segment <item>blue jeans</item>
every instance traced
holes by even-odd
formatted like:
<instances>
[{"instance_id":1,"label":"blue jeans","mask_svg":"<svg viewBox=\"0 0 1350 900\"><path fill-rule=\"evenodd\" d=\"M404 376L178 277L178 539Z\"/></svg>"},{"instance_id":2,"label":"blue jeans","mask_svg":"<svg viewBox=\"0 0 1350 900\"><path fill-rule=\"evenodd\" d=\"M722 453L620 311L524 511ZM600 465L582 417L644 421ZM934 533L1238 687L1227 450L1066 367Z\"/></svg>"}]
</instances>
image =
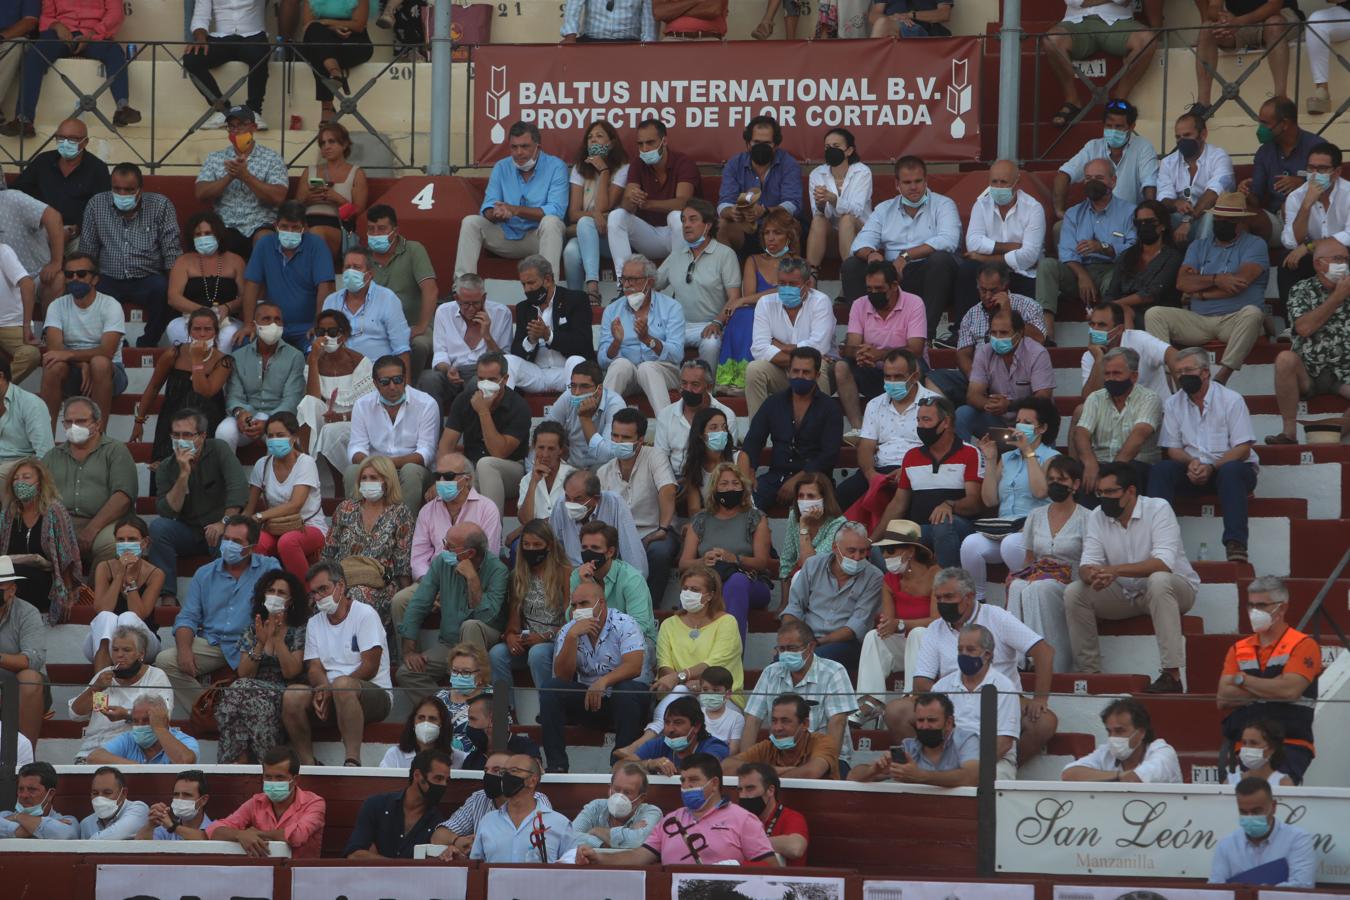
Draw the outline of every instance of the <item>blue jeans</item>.
<instances>
[{"instance_id":1,"label":"blue jeans","mask_svg":"<svg viewBox=\"0 0 1350 900\"><path fill-rule=\"evenodd\" d=\"M576 224L576 236L566 243L563 254L563 266L568 288L572 290L582 290L586 282L598 282L600 278L600 261L602 257L610 258L608 240L602 240L594 218L588 215L579 219Z\"/></svg>"},{"instance_id":2,"label":"blue jeans","mask_svg":"<svg viewBox=\"0 0 1350 900\"><path fill-rule=\"evenodd\" d=\"M1187 465L1167 458L1152 465L1148 483L1149 495L1173 503L1178 492L1188 496L1217 494L1222 511L1224 525L1222 539L1225 543L1233 541L1246 546L1248 542L1248 497L1256 485L1257 471L1246 461L1234 461L1223 464L1208 484L1196 486L1187 477Z\"/></svg>"},{"instance_id":3,"label":"blue jeans","mask_svg":"<svg viewBox=\"0 0 1350 900\"><path fill-rule=\"evenodd\" d=\"M137 347L154 347L158 345L172 316L167 301L167 280L165 276L156 274L137 278L121 279L108 276L100 277L98 289L119 301L140 307L145 313L145 327L143 335L136 342Z\"/></svg>"},{"instance_id":4,"label":"blue jeans","mask_svg":"<svg viewBox=\"0 0 1350 900\"><path fill-rule=\"evenodd\" d=\"M960 516L954 515L949 523L935 525L930 523L921 524L921 537L923 542L932 548L939 564L944 567L960 566L960 544L969 536L974 533L974 526L970 521Z\"/></svg>"},{"instance_id":5,"label":"blue jeans","mask_svg":"<svg viewBox=\"0 0 1350 900\"><path fill-rule=\"evenodd\" d=\"M543 685L552 675L552 664L555 645L551 640L528 647L526 654L513 656L505 642L498 643L488 650L492 674L493 684L504 681L509 685L513 684L512 671L529 667L533 683L537 687ZM509 688L507 692L508 704L514 708L513 688Z\"/></svg>"},{"instance_id":6,"label":"blue jeans","mask_svg":"<svg viewBox=\"0 0 1350 900\"><path fill-rule=\"evenodd\" d=\"M820 644L815 648L816 655L839 663L852 671L856 671L859 661L862 642L855 640Z\"/></svg>"},{"instance_id":7,"label":"blue jeans","mask_svg":"<svg viewBox=\"0 0 1350 900\"><path fill-rule=\"evenodd\" d=\"M990 414L967 404L961 406L956 410L955 421L955 427L957 435L962 441L969 441L973 438L983 437L990 427L1007 427L1008 423L1003 416Z\"/></svg>"},{"instance_id":8,"label":"blue jeans","mask_svg":"<svg viewBox=\"0 0 1350 900\"><path fill-rule=\"evenodd\" d=\"M220 553L218 548L209 547L205 539L203 529L190 526L176 519L159 516L152 520L149 527L151 543L149 561L165 573L163 593L176 596L177 590L177 564L180 555L196 555L209 554L213 559Z\"/></svg>"},{"instance_id":9,"label":"blue jeans","mask_svg":"<svg viewBox=\"0 0 1350 900\"><path fill-rule=\"evenodd\" d=\"M33 123L44 76L51 64L72 55L64 42L58 39L51 28L37 36L23 59L18 117L28 123ZM88 41L80 56L101 62L112 83L111 92L118 104L124 104L129 96L128 62L122 45L111 41ZM64 103L56 104L62 108L73 106L73 96Z\"/></svg>"},{"instance_id":10,"label":"blue jeans","mask_svg":"<svg viewBox=\"0 0 1350 900\"><path fill-rule=\"evenodd\" d=\"M669 581L670 572L681 551L681 546L676 533L666 533L646 546L646 555L649 573L647 581L653 609L660 609Z\"/></svg>"}]
</instances>

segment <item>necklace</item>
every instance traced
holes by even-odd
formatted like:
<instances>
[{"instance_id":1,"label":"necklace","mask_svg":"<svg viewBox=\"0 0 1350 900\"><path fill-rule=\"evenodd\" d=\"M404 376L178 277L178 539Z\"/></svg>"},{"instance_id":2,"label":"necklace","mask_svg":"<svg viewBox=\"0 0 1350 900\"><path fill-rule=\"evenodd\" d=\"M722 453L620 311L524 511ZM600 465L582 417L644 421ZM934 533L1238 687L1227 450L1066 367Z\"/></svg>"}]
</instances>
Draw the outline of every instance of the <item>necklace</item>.
<instances>
[{"instance_id":1,"label":"necklace","mask_svg":"<svg viewBox=\"0 0 1350 900\"><path fill-rule=\"evenodd\" d=\"M209 308L214 308L219 295L222 271L222 257L216 253L216 274L208 277L205 272L205 265L202 266L203 291ZM214 284L211 283L214 278Z\"/></svg>"}]
</instances>

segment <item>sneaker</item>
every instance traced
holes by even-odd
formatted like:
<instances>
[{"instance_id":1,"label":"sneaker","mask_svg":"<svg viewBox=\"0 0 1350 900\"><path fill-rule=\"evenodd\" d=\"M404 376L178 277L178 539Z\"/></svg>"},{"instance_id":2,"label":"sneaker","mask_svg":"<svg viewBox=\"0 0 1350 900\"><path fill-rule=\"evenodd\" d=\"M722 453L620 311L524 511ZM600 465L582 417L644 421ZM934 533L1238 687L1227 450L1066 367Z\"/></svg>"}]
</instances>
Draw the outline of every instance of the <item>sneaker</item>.
<instances>
[{"instance_id":1,"label":"sneaker","mask_svg":"<svg viewBox=\"0 0 1350 900\"><path fill-rule=\"evenodd\" d=\"M1164 693L1184 693L1184 689L1179 679L1167 672L1161 672L1157 678L1143 690L1147 693L1157 694Z\"/></svg>"},{"instance_id":2,"label":"sneaker","mask_svg":"<svg viewBox=\"0 0 1350 900\"><path fill-rule=\"evenodd\" d=\"M844 433L842 438L843 442L851 446L856 446L861 438L860 428L853 427L849 429Z\"/></svg>"},{"instance_id":3,"label":"sneaker","mask_svg":"<svg viewBox=\"0 0 1350 900\"><path fill-rule=\"evenodd\" d=\"M1226 558L1228 562L1244 563L1248 563L1248 554L1247 547L1243 544L1237 541L1229 541L1225 543Z\"/></svg>"},{"instance_id":4,"label":"sneaker","mask_svg":"<svg viewBox=\"0 0 1350 900\"><path fill-rule=\"evenodd\" d=\"M223 112L215 111L198 127L202 130L212 130L225 128L227 123L226 118Z\"/></svg>"},{"instance_id":5,"label":"sneaker","mask_svg":"<svg viewBox=\"0 0 1350 900\"><path fill-rule=\"evenodd\" d=\"M1325 86L1320 87L1315 87L1306 99L1306 109L1309 115L1317 115L1326 114L1330 108L1330 102L1329 89Z\"/></svg>"},{"instance_id":6,"label":"sneaker","mask_svg":"<svg viewBox=\"0 0 1350 900\"><path fill-rule=\"evenodd\" d=\"M933 344L934 348L949 349L957 349L958 337L957 332L949 331L941 336L934 339Z\"/></svg>"},{"instance_id":7,"label":"sneaker","mask_svg":"<svg viewBox=\"0 0 1350 900\"><path fill-rule=\"evenodd\" d=\"M260 113L256 112L254 114L254 120L257 131L264 131L268 130L268 126Z\"/></svg>"}]
</instances>

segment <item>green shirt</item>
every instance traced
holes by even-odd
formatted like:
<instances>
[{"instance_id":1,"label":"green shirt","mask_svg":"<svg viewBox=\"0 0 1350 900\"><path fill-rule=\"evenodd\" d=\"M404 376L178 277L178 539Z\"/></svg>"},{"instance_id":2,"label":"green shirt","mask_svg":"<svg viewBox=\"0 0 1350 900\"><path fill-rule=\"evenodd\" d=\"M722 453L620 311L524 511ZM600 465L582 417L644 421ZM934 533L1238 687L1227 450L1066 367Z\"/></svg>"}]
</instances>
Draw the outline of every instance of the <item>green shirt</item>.
<instances>
[{"instance_id":1,"label":"green shirt","mask_svg":"<svg viewBox=\"0 0 1350 900\"><path fill-rule=\"evenodd\" d=\"M393 291L401 301L405 317L410 327L416 327L421 321L421 284L428 279L435 279L436 273L423 244L399 236L395 249L388 263L381 265L377 259L373 261L375 269L374 282Z\"/></svg>"},{"instance_id":2,"label":"green shirt","mask_svg":"<svg viewBox=\"0 0 1350 900\"><path fill-rule=\"evenodd\" d=\"M53 448L53 437L50 414L44 402L34 394L11 383L0 401L4 408L0 415L0 462L7 462L32 457L40 458Z\"/></svg>"},{"instance_id":3,"label":"green shirt","mask_svg":"<svg viewBox=\"0 0 1350 900\"><path fill-rule=\"evenodd\" d=\"M247 501L248 489L246 478L234 452L225 442L211 437L204 440L200 457L189 476L186 493L180 510L176 512L167 504L166 496L177 480L179 472L178 460L172 455L160 463L157 472L157 514L199 529L222 520L228 507L243 509Z\"/></svg>"},{"instance_id":4,"label":"green shirt","mask_svg":"<svg viewBox=\"0 0 1350 900\"><path fill-rule=\"evenodd\" d=\"M92 452L81 462L75 459L68 443L56 446L45 455L43 461L52 474L54 483L65 505L72 516L85 519L94 518L117 491L125 494L129 501L134 501L138 494L139 484L135 462L125 444L102 435Z\"/></svg>"},{"instance_id":5,"label":"green shirt","mask_svg":"<svg viewBox=\"0 0 1350 900\"><path fill-rule=\"evenodd\" d=\"M233 352L234 363L226 387L226 408L232 415L236 409L243 409L250 413L264 413L270 416L283 411L295 414L304 395L306 383L306 361L302 352L281 340L266 363L258 350L258 342L255 341Z\"/></svg>"},{"instance_id":6,"label":"green shirt","mask_svg":"<svg viewBox=\"0 0 1350 900\"><path fill-rule=\"evenodd\" d=\"M650 591L644 577L631 565L616 558L611 563L604 580L605 601L609 609L625 613L636 621L648 641L655 643L657 634ZM574 592L579 583L578 569L574 568L571 577L571 588ZM570 608L567 615L570 619Z\"/></svg>"},{"instance_id":7,"label":"green shirt","mask_svg":"<svg viewBox=\"0 0 1350 900\"><path fill-rule=\"evenodd\" d=\"M439 553L433 559L427 573L421 580L405 612L400 632L405 639L416 640L423 621L431 610L433 600L439 597L441 612L439 639L443 645L452 646L459 642L461 625L468 620L477 620L499 631L505 630L507 614L506 597L509 571L496 555L488 554L478 568L482 594L476 607L469 607L467 583L464 577L446 563Z\"/></svg>"}]
</instances>

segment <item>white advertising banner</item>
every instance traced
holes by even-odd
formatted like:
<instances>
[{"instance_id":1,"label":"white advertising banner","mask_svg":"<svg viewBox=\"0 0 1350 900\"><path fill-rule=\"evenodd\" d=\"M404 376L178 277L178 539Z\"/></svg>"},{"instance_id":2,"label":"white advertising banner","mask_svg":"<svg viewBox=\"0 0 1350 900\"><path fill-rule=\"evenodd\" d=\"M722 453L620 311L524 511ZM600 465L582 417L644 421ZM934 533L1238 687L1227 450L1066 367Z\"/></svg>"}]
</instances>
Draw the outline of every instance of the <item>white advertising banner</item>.
<instances>
[{"instance_id":1,"label":"white advertising banner","mask_svg":"<svg viewBox=\"0 0 1350 900\"><path fill-rule=\"evenodd\" d=\"M864 900L1034 900L1035 888L1033 884L967 882L917 882L882 880L869 880L864 882L863 893Z\"/></svg>"},{"instance_id":2,"label":"white advertising banner","mask_svg":"<svg viewBox=\"0 0 1350 900\"><path fill-rule=\"evenodd\" d=\"M490 867L488 871L487 900L554 900L561 897L583 898L587 900L631 900L644 897L646 872L639 870L607 870L584 866L559 866L528 868Z\"/></svg>"},{"instance_id":3,"label":"white advertising banner","mask_svg":"<svg viewBox=\"0 0 1350 900\"><path fill-rule=\"evenodd\" d=\"M997 783L997 867L1000 872L1017 873L1169 878L1208 878L1215 845L1238 826L1232 786L1188 785L1098 785L1008 781ZM1276 794L1278 819L1312 833L1318 861L1318 882L1350 883L1350 842L1345 839L1350 790L1323 788L1278 788Z\"/></svg>"},{"instance_id":4,"label":"white advertising banner","mask_svg":"<svg viewBox=\"0 0 1350 900\"><path fill-rule=\"evenodd\" d=\"M178 900L183 897L192 897L201 900L272 900L274 869L269 865L198 866L194 865L122 865L110 864L97 866L94 900Z\"/></svg>"},{"instance_id":5,"label":"white advertising banner","mask_svg":"<svg viewBox=\"0 0 1350 900\"><path fill-rule=\"evenodd\" d=\"M468 869L464 867L432 863L424 867L408 866L300 866L291 868L291 897L295 900L328 900L338 898L349 900L464 900L467 896Z\"/></svg>"},{"instance_id":6,"label":"white advertising banner","mask_svg":"<svg viewBox=\"0 0 1350 900\"><path fill-rule=\"evenodd\" d=\"M1088 886L1070 885L1056 885L1053 894L1054 900L1233 900L1234 895L1233 891L1148 886L1145 890L1136 887L1117 885L1094 885Z\"/></svg>"},{"instance_id":7,"label":"white advertising banner","mask_svg":"<svg viewBox=\"0 0 1350 900\"><path fill-rule=\"evenodd\" d=\"M707 900L729 896L729 891L734 891L734 895L749 900L845 900L845 879L833 877L797 876L781 870L773 874L716 874L701 872L682 872L672 874L671 900Z\"/></svg>"}]
</instances>

